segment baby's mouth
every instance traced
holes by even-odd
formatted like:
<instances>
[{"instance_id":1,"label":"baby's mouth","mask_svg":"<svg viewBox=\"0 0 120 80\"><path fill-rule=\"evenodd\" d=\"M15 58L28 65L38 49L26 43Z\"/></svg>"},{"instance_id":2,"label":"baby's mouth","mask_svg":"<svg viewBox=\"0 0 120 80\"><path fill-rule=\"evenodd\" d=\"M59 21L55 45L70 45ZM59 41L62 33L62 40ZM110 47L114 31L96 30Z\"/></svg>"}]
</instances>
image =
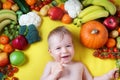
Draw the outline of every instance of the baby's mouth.
<instances>
[{"instance_id":1,"label":"baby's mouth","mask_svg":"<svg viewBox=\"0 0 120 80\"><path fill-rule=\"evenodd\" d=\"M69 58L71 56L69 55L65 55L65 56L60 57L62 58Z\"/></svg>"}]
</instances>

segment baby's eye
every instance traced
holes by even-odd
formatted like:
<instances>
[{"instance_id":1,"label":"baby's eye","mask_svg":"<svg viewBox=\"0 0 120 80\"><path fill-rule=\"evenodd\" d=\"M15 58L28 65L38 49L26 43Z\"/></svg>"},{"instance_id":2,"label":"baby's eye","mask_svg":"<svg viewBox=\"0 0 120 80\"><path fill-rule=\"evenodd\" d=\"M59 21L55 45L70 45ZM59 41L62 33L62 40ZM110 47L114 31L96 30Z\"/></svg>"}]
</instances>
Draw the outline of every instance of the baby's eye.
<instances>
[{"instance_id":1,"label":"baby's eye","mask_svg":"<svg viewBox=\"0 0 120 80\"><path fill-rule=\"evenodd\" d=\"M71 45L67 45L66 47L71 47Z\"/></svg>"},{"instance_id":2,"label":"baby's eye","mask_svg":"<svg viewBox=\"0 0 120 80\"><path fill-rule=\"evenodd\" d=\"M61 49L61 47L57 47L56 50Z\"/></svg>"}]
</instances>

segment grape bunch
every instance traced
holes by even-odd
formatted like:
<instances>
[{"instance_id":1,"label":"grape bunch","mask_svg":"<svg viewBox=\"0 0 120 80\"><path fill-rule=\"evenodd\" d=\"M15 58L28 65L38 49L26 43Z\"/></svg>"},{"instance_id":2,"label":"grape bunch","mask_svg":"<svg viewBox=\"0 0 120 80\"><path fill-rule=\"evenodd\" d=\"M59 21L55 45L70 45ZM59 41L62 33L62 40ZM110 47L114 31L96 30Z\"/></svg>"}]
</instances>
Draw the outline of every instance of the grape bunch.
<instances>
[{"instance_id":1,"label":"grape bunch","mask_svg":"<svg viewBox=\"0 0 120 80\"><path fill-rule=\"evenodd\" d=\"M12 40L17 36L19 35L19 31L20 25L16 24L13 20L11 23L11 24L8 25L3 28L3 33L9 37L10 39L11 40Z\"/></svg>"}]
</instances>

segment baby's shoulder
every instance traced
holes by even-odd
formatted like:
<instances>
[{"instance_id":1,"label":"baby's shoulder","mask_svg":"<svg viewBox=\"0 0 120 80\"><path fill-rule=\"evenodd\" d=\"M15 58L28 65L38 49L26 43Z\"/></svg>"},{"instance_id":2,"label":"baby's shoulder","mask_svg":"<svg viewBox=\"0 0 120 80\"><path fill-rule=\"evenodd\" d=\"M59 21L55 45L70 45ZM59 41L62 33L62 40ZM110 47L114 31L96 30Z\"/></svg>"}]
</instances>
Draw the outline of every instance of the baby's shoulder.
<instances>
[{"instance_id":1,"label":"baby's shoulder","mask_svg":"<svg viewBox=\"0 0 120 80\"><path fill-rule=\"evenodd\" d=\"M74 65L82 67L84 67L84 64L80 62L74 62Z\"/></svg>"},{"instance_id":2,"label":"baby's shoulder","mask_svg":"<svg viewBox=\"0 0 120 80\"><path fill-rule=\"evenodd\" d=\"M50 61L46 64L48 65L52 65L56 62L53 61Z\"/></svg>"}]
</instances>

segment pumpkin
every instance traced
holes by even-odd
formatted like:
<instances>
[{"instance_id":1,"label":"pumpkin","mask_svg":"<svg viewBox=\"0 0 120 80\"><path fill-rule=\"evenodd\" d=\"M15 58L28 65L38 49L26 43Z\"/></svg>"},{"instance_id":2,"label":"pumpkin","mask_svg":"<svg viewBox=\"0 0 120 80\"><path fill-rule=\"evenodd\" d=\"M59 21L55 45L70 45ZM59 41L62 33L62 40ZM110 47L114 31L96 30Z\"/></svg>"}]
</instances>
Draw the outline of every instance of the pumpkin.
<instances>
[{"instance_id":1,"label":"pumpkin","mask_svg":"<svg viewBox=\"0 0 120 80\"><path fill-rule=\"evenodd\" d=\"M86 47L96 49L100 48L104 46L108 39L108 31L104 25L100 22L95 20L91 20L93 21L86 22L86 23L82 25L80 32L80 40L82 44Z\"/></svg>"}]
</instances>

